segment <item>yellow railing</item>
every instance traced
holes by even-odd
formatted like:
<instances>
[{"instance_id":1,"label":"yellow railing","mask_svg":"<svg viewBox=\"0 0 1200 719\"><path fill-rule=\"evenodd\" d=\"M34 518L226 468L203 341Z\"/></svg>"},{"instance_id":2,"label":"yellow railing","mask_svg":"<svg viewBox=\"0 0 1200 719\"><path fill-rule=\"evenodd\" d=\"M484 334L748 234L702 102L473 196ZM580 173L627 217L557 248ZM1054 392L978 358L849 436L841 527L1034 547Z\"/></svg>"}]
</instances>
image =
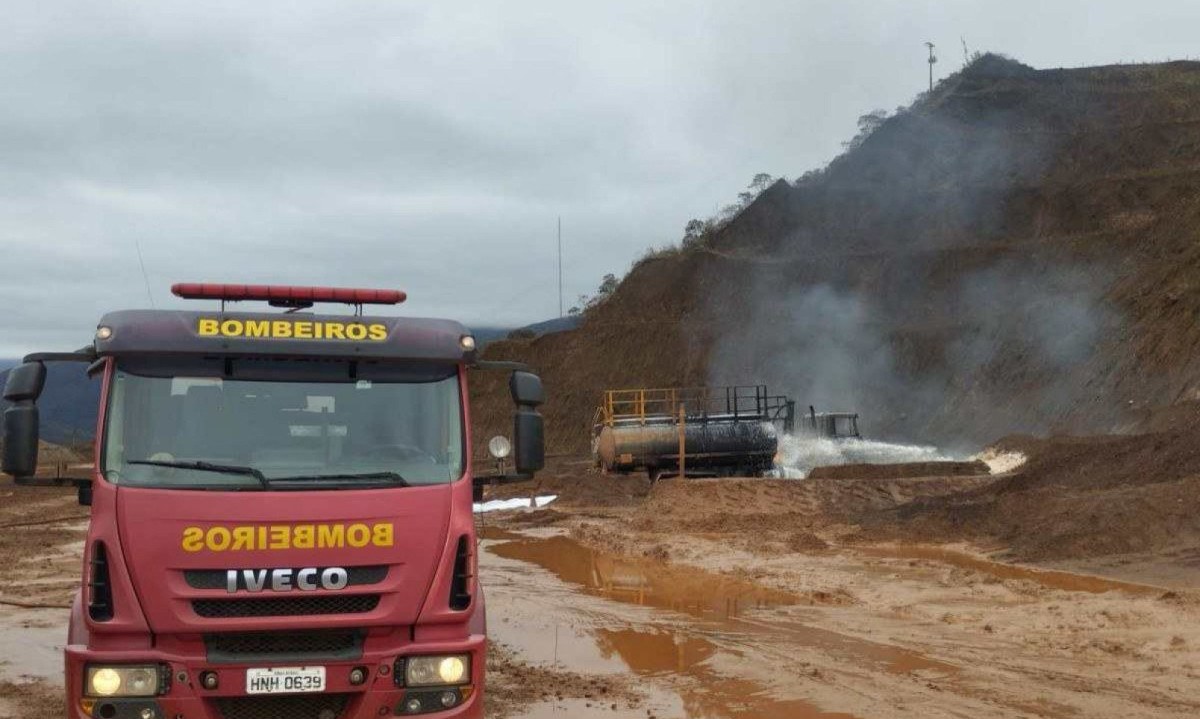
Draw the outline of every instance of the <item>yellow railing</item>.
<instances>
[{"instance_id":1,"label":"yellow railing","mask_svg":"<svg viewBox=\"0 0 1200 719\"><path fill-rule=\"evenodd\" d=\"M611 425L617 420L635 420L644 423L648 417L659 418L676 416L681 404L691 416L743 411L762 406L761 401L766 399L765 388L753 387L688 387L684 388L645 388L610 390L605 391L595 416L595 424Z\"/></svg>"}]
</instances>

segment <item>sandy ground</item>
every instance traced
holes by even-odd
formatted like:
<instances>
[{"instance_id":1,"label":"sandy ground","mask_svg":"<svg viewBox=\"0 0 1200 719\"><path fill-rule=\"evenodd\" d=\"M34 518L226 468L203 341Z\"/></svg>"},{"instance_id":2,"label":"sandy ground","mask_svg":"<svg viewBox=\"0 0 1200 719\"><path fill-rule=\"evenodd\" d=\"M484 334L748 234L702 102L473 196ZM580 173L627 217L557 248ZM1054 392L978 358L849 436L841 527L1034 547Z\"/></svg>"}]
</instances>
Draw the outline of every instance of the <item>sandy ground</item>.
<instances>
[{"instance_id":1,"label":"sandy ground","mask_svg":"<svg viewBox=\"0 0 1200 719\"><path fill-rule=\"evenodd\" d=\"M574 671L635 676L658 716L669 717L1010 717L1193 717L1200 711L1199 603L1192 594L1068 574L1016 569L940 548L900 547L799 552L770 559L728 547L715 538L630 536L619 520L600 522L591 518L584 543L553 529L489 543L486 579L506 618L497 632L502 639L511 629L524 657ZM671 553L672 562L598 550L608 530L624 550ZM558 652L551 658L545 650L555 632ZM635 709L604 716L643 716Z\"/></svg>"},{"instance_id":2,"label":"sandy ground","mask_svg":"<svg viewBox=\"0 0 1200 719\"><path fill-rule=\"evenodd\" d=\"M898 502L989 481L976 477L848 483L729 480L662 483L647 494L608 477L579 476L590 487L546 509L483 516L482 566L492 638L488 714L493 719L605 716L615 719L909 717L1189 717L1200 715L1200 592L1187 569L1195 569L1197 552L1027 567L992 560L1002 547L869 543L825 510L840 503ZM65 634L65 605L79 577L80 508L64 493L4 494L0 518L0 717L57 716L61 712L59 651Z\"/></svg>"},{"instance_id":3,"label":"sandy ground","mask_svg":"<svg viewBox=\"0 0 1200 719\"><path fill-rule=\"evenodd\" d=\"M487 518L485 580L522 643L526 659L582 673L630 675L656 717L1192 717L1200 715L1200 589L1196 550L1030 566L999 562L1005 547L868 542L855 528L830 518L849 505L896 506L918 497L976 489L992 478L965 477L866 482L697 480L660 484L644 496L619 490L625 501L597 502L594 488L579 492L584 501L572 501L570 481L555 484L567 500L560 506ZM543 652L551 630L558 632L556 661ZM645 717L647 708L619 709L604 716ZM622 478L579 477L589 483L627 483ZM601 715L573 709L570 716ZM520 620L528 614L544 624Z\"/></svg>"},{"instance_id":4,"label":"sandy ground","mask_svg":"<svg viewBox=\"0 0 1200 719\"><path fill-rule=\"evenodd\" d=\"M0 718L57 717L63 714L61 650L66 638L67 610L81 574L82 540L87 514L70 491L17 488L7 485L0 488Z\"/></svg>"}]
</instances>

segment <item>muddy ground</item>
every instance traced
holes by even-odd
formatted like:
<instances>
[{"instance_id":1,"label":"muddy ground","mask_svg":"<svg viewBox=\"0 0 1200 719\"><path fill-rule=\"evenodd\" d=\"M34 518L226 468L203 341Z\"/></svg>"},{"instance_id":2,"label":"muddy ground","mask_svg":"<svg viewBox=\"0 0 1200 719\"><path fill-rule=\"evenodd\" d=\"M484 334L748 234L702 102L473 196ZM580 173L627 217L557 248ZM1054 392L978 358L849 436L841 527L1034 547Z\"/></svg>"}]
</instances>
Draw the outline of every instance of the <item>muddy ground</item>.
<instances>
[{"instance_id":1,"label":"muddy ground","mask_svg":"<svg viewBox=\"0 0 1200 719\"><path fill-rule=\"evenodd\" d=\"M884 540L845 518L864 508L883 511L932 498L983 491L1006 475L840 480L667 480L652 488L642 479L591 475L586 462L559 461L538 486L508 490L559 493L560 499L545 509L481 515L482 563L493 640L488 707L489 718L590 717L628 718L1039 717L1193 717L1200 714L1200 600L1193 551L1025 565L997 561L1005 546ZM80 574L78 555L84 512L67 492L0 488L0 688L0 717L60 716L60 659L67 603Z\"/></svg>"}]
</instances>

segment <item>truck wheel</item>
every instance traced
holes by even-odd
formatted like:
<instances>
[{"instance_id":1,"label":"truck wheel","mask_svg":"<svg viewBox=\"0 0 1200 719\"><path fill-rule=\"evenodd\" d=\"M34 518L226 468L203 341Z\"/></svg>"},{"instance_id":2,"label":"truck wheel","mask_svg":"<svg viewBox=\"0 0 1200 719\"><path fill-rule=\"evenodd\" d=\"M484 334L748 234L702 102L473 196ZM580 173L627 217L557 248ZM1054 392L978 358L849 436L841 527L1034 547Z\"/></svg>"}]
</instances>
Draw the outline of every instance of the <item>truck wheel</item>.
<instances>
[{"instance_id":1,"label":"truck wheel","mask_svg":"<svg viewBox=\"0 0 1200 719\"><path fill-rule=\"evenodd\" d=\"M647 469L647 473L649 480L652 484L656 483L661 477L661 469L657 467L651 467Z\"/></svg>"}]
</instances>

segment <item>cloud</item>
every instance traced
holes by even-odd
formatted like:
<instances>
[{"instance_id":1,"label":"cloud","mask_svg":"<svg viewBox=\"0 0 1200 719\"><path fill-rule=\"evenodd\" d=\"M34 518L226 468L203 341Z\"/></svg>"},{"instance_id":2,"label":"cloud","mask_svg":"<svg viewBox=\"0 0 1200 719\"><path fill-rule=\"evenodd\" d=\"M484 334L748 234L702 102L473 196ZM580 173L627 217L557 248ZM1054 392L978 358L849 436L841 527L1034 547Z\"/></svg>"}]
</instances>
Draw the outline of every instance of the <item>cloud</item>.
<instances>
[{"instance_id":1,"label":"cloud","mask_svg":"<svg viewBox=\"0 0 1200 719\"><path fill-rule=\"evenodd\" d=\"M395 286L409 289L413 314L453 316L477 324L512 324L543 319L557 311L554 218L564 217L566 297L592 290L606 272L621 272L648 247L677 240L687 219L714 214L757 172L795 176L832 158L863 111L907 102L924 84L923 39L943 44L943 69L953 71L957 38L964 33L976 47L1005 50L1036 66L1183 55L1199 11L1177 3L1093 4L1045 10L1036 28L1026 22L1032 3L963 2L948 10L896 2L800 3L770 0L743 6L718 2L567 4L542 0L504 3L290 2L17 2L6 3L0 50L0 256L5 314L0 355L78 345L87 339L101 309L146 305L146 291L133 246L141 244L156 303L164 307L168 283L186 279ZM1065 43L1058 24L1073 20L1073 12L1088 15ZM1153 45L1136 29L1154 21Z\"/></svg>"}]
</instances>

